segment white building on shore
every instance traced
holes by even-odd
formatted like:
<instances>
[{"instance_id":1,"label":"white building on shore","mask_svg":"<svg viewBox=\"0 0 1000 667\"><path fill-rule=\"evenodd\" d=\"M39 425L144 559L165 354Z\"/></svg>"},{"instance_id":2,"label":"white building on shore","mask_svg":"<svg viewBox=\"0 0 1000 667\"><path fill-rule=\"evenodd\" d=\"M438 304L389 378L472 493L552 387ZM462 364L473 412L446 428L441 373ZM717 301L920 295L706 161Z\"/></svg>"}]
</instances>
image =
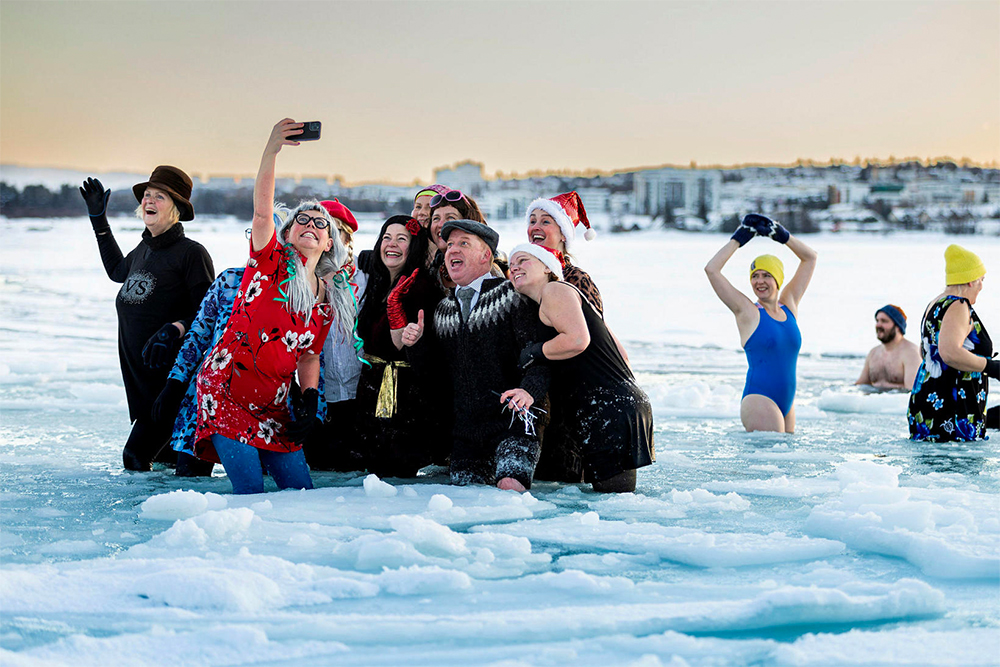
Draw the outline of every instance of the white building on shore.
<instances>
[{"instance_id":1,"label":"white building on shore","mask_svg":"<svg viewBox=\"0 0 1000 667\"><path fill-rule=\"evenodd\" d=\"M666 167L635 172L633 180L633 211L640 214L659 215L667 206L681 213L697 214L703 205L709 214L718 208L722 178L720 170L683 169Z\"/></svg>"},{"instance_id":2,"label":"white building on shore","mask_svg":"<svg viewBox=\"0 0 1000 667\"><path fill-rule=\"evenodd\" d=\"M434 182L475 196L482 191L486 182L483 176L483 165L477 162L465 161L456 164L449 168L442 168L434 170Z\"/></svg>"}]
</instances>

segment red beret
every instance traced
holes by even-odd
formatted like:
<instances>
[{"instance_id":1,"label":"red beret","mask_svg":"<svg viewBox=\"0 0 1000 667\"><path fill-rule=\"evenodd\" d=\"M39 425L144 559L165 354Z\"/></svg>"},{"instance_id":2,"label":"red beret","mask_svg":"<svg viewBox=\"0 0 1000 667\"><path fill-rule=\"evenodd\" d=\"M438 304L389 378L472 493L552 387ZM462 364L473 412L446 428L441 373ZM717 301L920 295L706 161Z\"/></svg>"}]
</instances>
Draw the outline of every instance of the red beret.
<instances>
[{"instance_id":1,"label":"red beret","mask_svg":"<svg viewBox=\"0 0 1000 667\"><path fill-rule=\"evenodd\" d=\"M342 221L355 232L358 230L358 224L352 212L335 198L332 201L328 200L320 201L321 204L331 216Z\"/></svg>"}]
</instances>

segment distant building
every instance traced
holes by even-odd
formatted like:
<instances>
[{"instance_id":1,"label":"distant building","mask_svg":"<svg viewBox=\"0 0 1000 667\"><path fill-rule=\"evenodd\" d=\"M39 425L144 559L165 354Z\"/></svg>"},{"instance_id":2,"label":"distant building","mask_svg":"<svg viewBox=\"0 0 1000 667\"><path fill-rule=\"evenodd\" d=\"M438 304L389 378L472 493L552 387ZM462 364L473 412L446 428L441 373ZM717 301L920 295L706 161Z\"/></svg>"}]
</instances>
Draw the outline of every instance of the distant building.
<instances>
[{"instance_id":1,"label":"distant building","mask_svg":"<svg viewBox=\"0 0 1000 667\"><path fill-rule=\"evenodd\" d=\"M515 220L523 218L528 204L535 198L528 191L514 190L507 191L486 191L476 198L477 204L488 221Z\"/></svg>"},{"instance_id":2,"label":"distant building","mask_svg":"<svg viewBox=\"0 0 1000 667\"><path fill-rule=\"evenodd\" d=\"M610 211L610 206L611 190L602 188L581 188L577 190L585 209L590 213L604 213Z\"/></svg>"},{"instance_id":3,"label":"distant building","mask_svg":"<svg viewBox=\"0 0 1000 667\"><path fill-rule=\"evenodd\" d=\"M354 198L394 203L406 199L410 199L414 192L415 188L406 186L401 186L382 184L364 184L351 188L349 192L344 191L344 197L348 196Z\"/></svg>"},{"instance_id":4,"label":"distant building","mask_svg":"<svg viewBox=\"0 0 1000 667\"><path fill-rule=\"evenodd\" d=\"M434 170L434 181L447 186L475 196L483 190L486 181L483 176L483 165L476 162L467 161L458 163L450 168L443 168Z\"/></svg>"},{"instance_id":5,"label":"distant building","mask_svg":"<svg viewBox=\"0 0 1000 667\"><path fill-rule=\"evenodd\" d=\"M195 184L195 189L224 190L247 186L252 187L255 179L244 175L216 174L210 176L206 175L201 178L200 182Z\"/></svg>"},{"instance_id":6,"label":"distant building","mask_svg":"<svg viewBox=\"0 0 1000 667\"><path fill-rule=\"evenodd\" d=\"M611 194L609 199L610 211L614 214L632 213L633 209L633 198L631 193L623 192L616 192Z\"/></svg>"},{"instance_id":7,"label":"distant building","mask_svg":"<svg viewBox=\"0 0 1000 667\"><path fill-rule=\"evenodd\" d=\"M658 215L667 207L686 213L696 214L703 205L710 214L718 208L722 179L720 170L708 170L665 168L636 171L633 180L633 209L637 214Z\"/></svg>"}]
</instances>

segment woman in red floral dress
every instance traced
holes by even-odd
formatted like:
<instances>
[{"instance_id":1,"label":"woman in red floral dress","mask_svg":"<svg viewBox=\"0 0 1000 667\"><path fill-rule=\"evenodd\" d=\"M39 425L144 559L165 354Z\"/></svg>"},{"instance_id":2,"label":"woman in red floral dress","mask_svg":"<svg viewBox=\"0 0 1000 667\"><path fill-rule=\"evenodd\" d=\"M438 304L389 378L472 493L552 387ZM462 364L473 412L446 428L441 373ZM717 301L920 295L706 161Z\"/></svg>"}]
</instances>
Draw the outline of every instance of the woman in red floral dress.
<instances>
[{"instance_id":1,"label":"woman in red floral dress","mask_svg":"<svg viewBox=\"0 0 1000 667\"><path fill-rule=\"evenodd\" d=\"M301 444L316 421L321 350L333 321L350 336L355 315L352 297L328 280L347 260L347 252L338 234L331 234L333 221L319 201L304 201L290 212L276 235L274 220L274 176L276 155L284 145L299 145L294 139L304 125L285 118L274 127L264 152L255 184L250 256L227 328L201 367L197 380L198 413L195 451L200 458L222 462L237 494L263 492L263 465L280 488L313 488ZM302 395L293 397L293 416L285 400L296 376Z\"/></svg>"}]
</instances>

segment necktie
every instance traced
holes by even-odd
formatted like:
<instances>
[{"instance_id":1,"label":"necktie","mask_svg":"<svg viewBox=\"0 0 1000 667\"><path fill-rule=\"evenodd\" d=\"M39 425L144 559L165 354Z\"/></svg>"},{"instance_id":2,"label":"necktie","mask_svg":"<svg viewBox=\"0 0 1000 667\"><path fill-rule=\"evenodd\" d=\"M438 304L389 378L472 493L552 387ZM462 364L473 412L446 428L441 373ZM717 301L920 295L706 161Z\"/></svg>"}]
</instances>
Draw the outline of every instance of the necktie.
<instances>
[{"instance_id":1,"label":"necktie","mask_svg":"<svg viewBox=\"0 0 1000 667\"><path fill-rule=\"evenodd\" d=\"M459 287L456 292L456 295L460 303L463 319L463 321L468 321L472 300L475 294L475 290L470 287Z\"/></svg>"}]
</instances>

